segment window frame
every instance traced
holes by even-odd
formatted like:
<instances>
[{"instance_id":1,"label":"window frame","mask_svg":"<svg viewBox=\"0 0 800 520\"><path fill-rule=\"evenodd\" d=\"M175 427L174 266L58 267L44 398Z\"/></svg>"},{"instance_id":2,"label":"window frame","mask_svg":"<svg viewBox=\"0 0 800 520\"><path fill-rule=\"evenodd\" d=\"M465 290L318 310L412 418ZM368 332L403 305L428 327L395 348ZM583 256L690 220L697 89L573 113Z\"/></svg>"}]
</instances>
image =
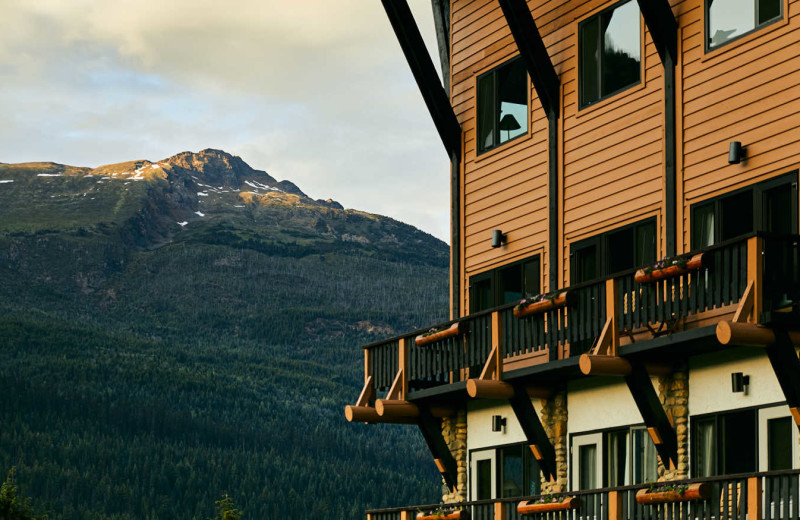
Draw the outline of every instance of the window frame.
<instances>
[{"instance_id":1,"label":"window frame","mask_svg":"<svg viewBox=\"0 0 800 520\"><path fill-rule=\"evenodd\" d=\"M475 85L475 119L476 123L475 132L475 137L476 157L487 153L502 147L509 143L530 135L531 115L531 97L530 93L531 89L530 76L525 68L525 76L526 119L524 127L525 131L514 137L502 142L498 142L499 134L499 114L494 114L493 121L493 144L485 148L482 147L480 141L481 132L480 117L480 103L479 86L482 79L490 75L494 78L492 83L493 91L492 97L493 105L493 111L496 109L499 93L498 71L516 61L522 61L521 55L517 55L508 59L486 71L476 76Z\"/></svg>"},{"instance_id":2,"label":"window frame","mask_svg":"<svg viewBox=\"0 0 800 520\"><path fill-rule=\"evenodd\" d=\"M529 464L532 460L537 468L538 474L534 477L538 477L535 481L540 492L542 472L538 462L535 458L527 442L515 442L511 443L478 448L469 450L468 459L470 461L468 470L469 494L472 500L476 500L478 479L477 470L477 462L484 460L491 460L492 468L491 472L493 500L502 498L503 462L503 451L512 448L518 447L522 455L523 475L523 486L530 483L534 476L529 473ZM524 494L520 497L531 495Z\"/></svg>"},{"instance_id":3,"label":"window frame","mask_svg":"<svg viewBox=\"0 0 800 520\"><path fill-rule=\"evenodd\" d=\"M779 16L769 20L739 35L714 46L711 45L709 34L710 32L710 0L703 0L704 8L704 50L706 54L716 51L729 44L737 41L785 19L786 11L786 6L784 0L779 0L780 12ZM754 11L757 21L758 13L758 0L752 0L754 5Z\"/></svg>"},{"instance_id":4,"label":"window frame","mask_svg":"<svg viewBox=\"0 0 800 520\"><path fill-rule=\"evenodd\" d=\"M713 207L714 222L712 246L723 241L721 237L723 220L722 209L722 202L727 199L751 191L753 213L752 232L764 231L764 192L789 184L794 193L791 199L791 221L793 228L792 234L797 234L799 229L798 204L798 169L777 176L700 201L690 205L690 249L694 251L706 246L698 245L694 226L698 211L709 206ZM734 236L727 239L734 239Z\"/></svg>"},{"instance_id":5,"label":"window frame","mask_svg":"<svg viewBox=\"0 0 800 520\"><path fill-rule=\"evenodd\" d=\"M655 254L656 261L658 258L659 230L657 216L651 216L638 221L603 232L581 240L570 243L569 257L570 265L570 284L585 283L605 279L618 273L607 272L608 268L607 247L608 238L613 234L630 230L634 230L634 251L636 248L636 228L651 224L654 226ZM576 283L574 275L577 271L577 253L591 247L596 247L598 274L595 278L582 280ZM635 269L643 266L634 265Z\"/></svg>"},{"instance_id":6,"label":"window frame","mask_svg":"<svg viewBox=\"0 0 800 520\"><path fill-rule=\"evenodd\" d=\"M496 267L486 271L470 276L468 280L469 302L469 313L472 314L501 306L510 304L512 302L504 303L500 303L502 299L500 279L500 275L501 271L518 266L521 268L521 287L524 298L525 280L525 265L532 262L538 262L538 271L537 280L540 294L542 290L542 271L541 252L536 254L505 264ZM490 287L490 292L492 301L490 306L485 309L476 310L474 307L475 295L473 288L475 285L489 279Z\"/></svg>"},{"instance_id":7,"label":"window frame","mask_svg":"<svg viewBox=\"0 0 800 520\"><path fill-rule=\"evenodd\" d=\"M641 10L637 7L639 14L639 24L638 28L640 53L639 66L639 79L635 82L604 95L602 93L602 79L603 75L602 58L602 51L598 70L599 98L583 103L584 94L584 90L582 78L583 70L583 66L580 57L582 53L584 41L583 28L586 24L600 17L609 11L612 11L627 3L632 2L636 4L635 0L619 0L619 1L585 18L578 23L577 35L578 39L577 53L578 59L578 111L594 106L603 101L613 97L625 91L642 84L644 76L645 49L643 45L642 24ZM597 38L602 39L599 33Z\"/></svg>"}]
</instances>

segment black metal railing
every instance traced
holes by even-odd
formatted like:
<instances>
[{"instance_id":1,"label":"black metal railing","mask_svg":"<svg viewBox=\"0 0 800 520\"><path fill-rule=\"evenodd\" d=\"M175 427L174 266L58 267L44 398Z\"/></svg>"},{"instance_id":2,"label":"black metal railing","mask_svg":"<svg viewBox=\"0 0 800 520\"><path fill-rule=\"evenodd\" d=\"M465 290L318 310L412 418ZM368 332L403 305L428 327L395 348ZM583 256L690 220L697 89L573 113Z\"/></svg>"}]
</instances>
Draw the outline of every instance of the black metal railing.
<instances>
[{"instance_id":1,"label":"black metal railing","mask_svg":"<svg viewBox=\"0 0 800 520\"><path fill-rule=\"evenodd\" d=\"M548 499L576 497L579 505L574 509L543 513L521 514L517 513L517 505L524 501L536 502L543 497L537 496L463 502L448 505L469 511L472 520L497 520L495 504L500 503L504 520L745 520L800 520L800 469L757 473L728 475L672 481L666 484L677 486L704 483L710 488L706 498L659 504L639 504L636 499L636 493L648 487L640 485L550 494ZM366 511L375 520L398 520L402 511L409 512L412 519L417 511L435 509L437 505L426 505ZM751 518L747 512L761 510L760 518ZM751 485L755 479L757 486Z\"/></svg>"},{"instance_id":2,"label":"black metal railing","mask_svg":"<svg viewBox=\"0 0 800 520\"><path fill-rule=\"evenodd\" d=\"M390 387L399 369L399 339L394 338L378 343L369 346L370 355L369 360L369 369L376 390L383 392L387 391Z\"/></svg>"}]
</instances>

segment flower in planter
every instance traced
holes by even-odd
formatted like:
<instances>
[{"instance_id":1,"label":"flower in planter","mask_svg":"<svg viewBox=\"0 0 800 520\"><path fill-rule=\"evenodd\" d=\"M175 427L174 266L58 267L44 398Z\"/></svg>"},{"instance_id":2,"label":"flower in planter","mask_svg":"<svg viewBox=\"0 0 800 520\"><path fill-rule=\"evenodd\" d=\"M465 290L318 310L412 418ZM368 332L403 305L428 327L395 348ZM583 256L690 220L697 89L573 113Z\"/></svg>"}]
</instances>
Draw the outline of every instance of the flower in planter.
<instances>
[{"instance_id":1,"label":"flower in planter","mask_svg":"<svg viewBox=\"0 0 800 520\"><path fill-rule=\"evenodd\" d=\"M692 257L692 254L683 254L675 256L663 258L654 264L643 268L644 274L649 274L655 271L661 270L669 267L676 266L681 269L685 269L687 264Z\"/></svg>"},{"instance_id":2,"label":"flower in planter","mask_svg":"<svg viewBox=\"0 0 800 520\"><path fill-rule=\"evenodd\" d=\"M462 507L457 507L443 504L438 507L434 509L426 510L418 510L418 516L437 517L444 517L448 515L452 514L458 511L462 510Z\"/></svg>"}]
</instances>

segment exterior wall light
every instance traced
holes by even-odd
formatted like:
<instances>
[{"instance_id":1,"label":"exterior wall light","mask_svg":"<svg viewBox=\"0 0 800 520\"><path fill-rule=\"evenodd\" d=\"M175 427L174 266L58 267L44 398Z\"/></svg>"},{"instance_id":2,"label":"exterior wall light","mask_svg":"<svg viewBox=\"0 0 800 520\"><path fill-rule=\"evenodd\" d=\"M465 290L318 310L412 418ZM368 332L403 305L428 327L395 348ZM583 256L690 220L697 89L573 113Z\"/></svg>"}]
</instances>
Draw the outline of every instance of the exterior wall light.
<instances>
[{"instance_id":1,"label":"exterior wall light","mask_svg":"<svg viewBox=\"0 0 800 520\"><path fill-rule=\"evenodd\" d=\"M746 154L746 147L742 146L741 142L736 141L732 141L729 145L729 153L728 160L729 164L738 164L745 158Z\"/></svg>"},{"instance_id":2,"label":"exterior wall light","mask_svg":"<svg viewBox=\"0 0 800 520\"><path fill-rule=\"evenodd\" d=\"M499 432L504 431L506 424L506 418L499 415L492 415L492 432Z\"/></svg>"},{"instance_id":3,"label":"exterior wall light","mask_svg":"<svg viewBox=\"0 0 800 520\"><path fill-rule=\"evenodd\" d=\"M502 246L506 241L506 235L500 230L492 230L491 248L498 248Z\"/></svg>"},{"instance_id":4,"label":"exterior wall light","mask_svg":"<svg viewBox=\"0 0 800 520\"><path fill-rule=\"evenodd\" d=\"M749 386L750 380L749 375L745 375L741 372L731 373L732 389L732 393L744 393L746 396L748 393L747 391Z\"/></svg>"}]
</instances>

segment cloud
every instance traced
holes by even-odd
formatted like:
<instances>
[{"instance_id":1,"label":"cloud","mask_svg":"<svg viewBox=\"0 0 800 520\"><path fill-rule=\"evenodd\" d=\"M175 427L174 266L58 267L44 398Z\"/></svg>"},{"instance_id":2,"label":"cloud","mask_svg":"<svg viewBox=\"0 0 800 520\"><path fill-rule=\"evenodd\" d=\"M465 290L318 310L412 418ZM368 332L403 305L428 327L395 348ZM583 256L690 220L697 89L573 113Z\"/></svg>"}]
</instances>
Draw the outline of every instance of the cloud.
<instances>
[{"instance_id":1,"label":"cloud","mask_svg":"<svg viewBox=\"0 0 800 520\"><path fill-rule=\"evenodd\" d=\"M396 217L446 239L448 235L448 162L380 3L364 0L287 2L274 0L229 1L189 0L69 0L6 1L1 9L5 28L0 34L0 107L7 123L0 126L0 162L48 160L89 166L140 158L159 159L181 151L210 147L223 148L279 178L289 178L311 195L340 200L344 205ZM431 51L434 43L429 0L412 0L411 4Z\"/></svg>"}]
</instances>

